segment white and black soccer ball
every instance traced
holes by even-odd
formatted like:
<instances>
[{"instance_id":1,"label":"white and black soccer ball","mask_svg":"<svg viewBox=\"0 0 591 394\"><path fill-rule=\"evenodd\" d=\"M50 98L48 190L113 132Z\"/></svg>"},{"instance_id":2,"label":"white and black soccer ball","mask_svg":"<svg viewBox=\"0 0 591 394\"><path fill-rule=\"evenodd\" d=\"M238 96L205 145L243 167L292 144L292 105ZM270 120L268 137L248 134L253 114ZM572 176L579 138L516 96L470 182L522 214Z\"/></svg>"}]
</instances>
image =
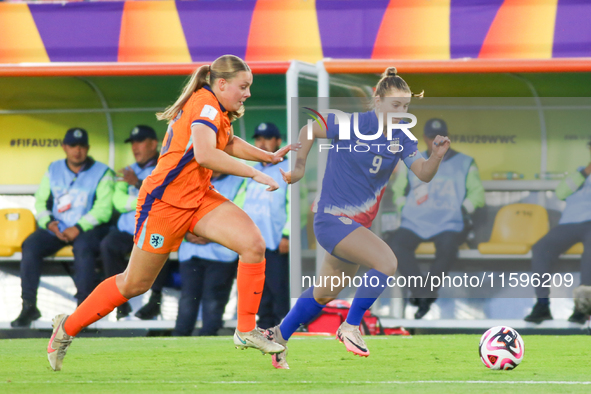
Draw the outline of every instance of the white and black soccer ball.
<instances>
[{"instance_id":1,"label":"white and black soccer ball","mask_svg":"<svg viewBox=\"0 0 591 394\"><path fill-rule=\"evenodd\" d=\"M505 326L496 326L486 331L480 340L479 349L480 358L486 367L495 370L508 370L516 368L522 361L524 354L524 343L522 338L517 331L512 328Z\"/></svg>"}]
</instances>

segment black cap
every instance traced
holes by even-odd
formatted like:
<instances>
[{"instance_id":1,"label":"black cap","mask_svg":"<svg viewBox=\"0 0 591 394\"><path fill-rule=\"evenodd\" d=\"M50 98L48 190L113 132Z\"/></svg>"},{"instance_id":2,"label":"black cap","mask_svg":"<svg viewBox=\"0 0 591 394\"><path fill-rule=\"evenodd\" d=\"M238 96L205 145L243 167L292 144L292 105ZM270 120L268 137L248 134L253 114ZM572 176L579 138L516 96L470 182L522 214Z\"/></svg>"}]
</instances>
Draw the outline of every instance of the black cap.
<instances>
[{"instance_id":1,"label":"black cap","mask_svg":"<svg viewBox=\"0 0 591 394\"><path fill-rule=\"evenodd\" d=\"M149 126L142 125L138 125L131 130L130 135L124 142L126 143L134 141L142 142L146 139L150 139L159 140L154 129Z\"/></svg>"},{"instance_id":2,"label":"black cap","mask_svg":"<svg viewBox=\"0 0 591 394\"><path fill-rule=\"evenodd\" d=\"M432 118L427 121L424 127L424 135L428 138L434 138L438 135L443 136L448 136L448 131L446 123L442 119L436 118Z\"/></svg>"},{"instance_id":3,"label":"black cap","mask_svg":"<svg viewBox=\"0 0 591 394\"><path fill-rule=\"evenodd\" d=\"M68 129L65 135L63 140L63 144L74 146L79 145L84 146L88 146L88 134L86 130L78 127Z\"/></svg>"},{"instance_id":4,"label":"black cap","mask_svg":"<svg viewBox=\"0 0 591 394\"><path fill-rule=\"evenodd\" d=\"M281 139L281 134L279 128L273 123L265 122L260 124L255 128L255 132L252 138L262 137L266 139L277 138Z\"/></svg>"}]
</instances>

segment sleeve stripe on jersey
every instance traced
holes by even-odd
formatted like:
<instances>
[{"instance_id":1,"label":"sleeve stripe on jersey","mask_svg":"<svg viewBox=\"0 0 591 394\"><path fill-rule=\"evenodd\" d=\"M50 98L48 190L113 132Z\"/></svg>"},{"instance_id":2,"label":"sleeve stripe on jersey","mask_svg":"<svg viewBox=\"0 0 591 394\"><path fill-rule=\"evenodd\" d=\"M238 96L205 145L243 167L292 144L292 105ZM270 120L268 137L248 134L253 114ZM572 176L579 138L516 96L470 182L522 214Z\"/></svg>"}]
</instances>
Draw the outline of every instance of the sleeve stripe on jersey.
<instances>
[{"instance_id":1,"label":"sleeve stripe on jersey","mask_svg":"<svg viewBox=\"0 0 591 394\"><path fill-rule=\"evenodd\" d=\"M194 149L189 149L184 155L179 162L176 167L169 172L166 176L164 180L161 185L157 186L150 194L157 199L161 199L167 186L175 179L189 162L194 159Z\"/></svg>"},{"instance_id":2,"label":"sleeve stripe on jersey","mask_svg":"<svg viewBox=\"0 0 591 394\"><path fill-rule=\"evenodd\" d=\"M410 170L411 165L417 160L420 158L424 158L420 151L417 150L415 155L412 154L403 159L404 162L408 169L409 168Z\"/></svg>"},{"instance_id":3,"label":"sleeve stripe on jersey","mask_svg":"<svg viewBox=\"0 0 591 394\"><path fill-rule=\"evenodd\" d=\"M192 125L197 124L203 124L209 127L214 130L214 132L218 133L218 128L212 123L206 120L200 119L199 119L192 122Z\"/></svg>"}]
</instances>

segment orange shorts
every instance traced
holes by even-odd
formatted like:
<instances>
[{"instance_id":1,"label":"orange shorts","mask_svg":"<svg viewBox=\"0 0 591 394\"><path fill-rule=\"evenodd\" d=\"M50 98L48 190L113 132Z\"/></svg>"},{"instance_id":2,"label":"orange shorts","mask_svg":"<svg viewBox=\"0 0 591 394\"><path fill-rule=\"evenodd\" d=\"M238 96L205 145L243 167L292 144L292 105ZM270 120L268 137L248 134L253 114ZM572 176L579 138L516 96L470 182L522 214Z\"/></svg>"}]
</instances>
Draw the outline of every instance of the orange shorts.
<instances>
[{"instance_id":1,"label":"orange shorts","mask_svg":"<svg viewBox=\"0 0 591 394\"><path fill-rule=\"evenodd\" d=\"M208 189L205 193L197 208L186 209L176 207L153 197L140 188L135 218L135 228L134 243L141 249L152 253L161 254L169 253L178 249L187 232L192 230L198 221L215 208L229 200L214 189Z\"/></svg>"}]
</instances>

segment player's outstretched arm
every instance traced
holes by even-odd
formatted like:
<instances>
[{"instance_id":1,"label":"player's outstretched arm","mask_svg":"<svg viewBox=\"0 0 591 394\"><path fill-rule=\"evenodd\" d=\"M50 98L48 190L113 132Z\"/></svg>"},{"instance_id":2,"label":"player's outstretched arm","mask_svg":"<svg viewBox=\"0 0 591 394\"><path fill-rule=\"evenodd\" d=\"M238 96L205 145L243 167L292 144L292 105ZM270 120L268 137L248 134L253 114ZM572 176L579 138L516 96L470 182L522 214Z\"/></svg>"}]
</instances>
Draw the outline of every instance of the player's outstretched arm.
<instances>
[{"instance_id":1,"label":"player's outstretched arm","mask_svg":"<svg viewBox=\"0 0 591 394\"><path fill-rule=\"evenodd\" d=\"M312 138L308 138L308 127L306 126L301 128L299 136L298 143L296 147L297 153L293 170L286 173L282 170L280 170L283 176L283 179L289 184L296 183L304 176L307 157L313 144L315 139L320 138L327 138L326 130L324 130L316 123L314 123L312 129Z\"/></svg>"},{"instance_id":2,"label":"player's outstretched arm","mask_svg":"<svg viewBox=\"0 0 591 394\"><path fill-rule=\"evenodd\" d=\"M216 172L250 178L258 182L269 186L268 191L272 191L278 189L280 185L269 176L261 172L246 164L234 159L228 154L222 150L216 148L216 134L214 130L203 124L193 124L191 129L193 140L193 147L195 159L201 166L212 170Z\"/></svg>"},{"instance_id":3,"label":"player's outstretched arm","mask_svg":"<svg viewBox=\"0 0 591 394\"><path fill-rule=\"evenodd\" d=\"M443 137L438 135L433 141L432 152L428 160L420 159L415 161L410 168L419 179L424 182L430 182L437 172L440 163L448 150L450 146L450 141L448 137Z\"/></svg>"},{"instance_id":4,"label":"player's outstretched arm","mask_svg":"<svg viewBox=\"0 0 591 394\"><path fill-rule=\"evenodd\" d=\"M228 154L234 157L246 160L276 164L282 161L284 156L291 150L297 150L299 145L287 145L273 153L265 151L254 146L235 135L223 150Z\"/></svg>"}]
</instances>

